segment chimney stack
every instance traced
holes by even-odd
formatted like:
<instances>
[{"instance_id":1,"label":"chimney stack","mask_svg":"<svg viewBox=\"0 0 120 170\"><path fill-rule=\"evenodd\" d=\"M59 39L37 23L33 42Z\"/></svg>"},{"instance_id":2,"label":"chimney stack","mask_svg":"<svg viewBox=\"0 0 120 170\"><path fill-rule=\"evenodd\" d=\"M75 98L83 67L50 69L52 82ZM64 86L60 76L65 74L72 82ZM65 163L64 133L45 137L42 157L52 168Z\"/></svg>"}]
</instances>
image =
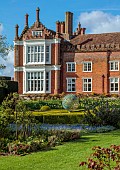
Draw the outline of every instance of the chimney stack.
<instances>
[{"instance_id":1,"label":"chimney stack","mask_svg":"<svg viewBox=\"0 0 120 170\"><path fill-rule=\"evenodd\" d=\"M60 33L60 22L58 21L56 21L56 33Z\"/></svg>"},{"instance_id":2,"label":"chimney stack","mask_svg":"<svg viewBox=\"0 0 120 170\"><path fill-rule=\"evenodd\" d=\"M85 32L86 28L81 28L81 35L85 34Z\"/></svg>"},{"instance_id":3,"label":"chimney stack","mask_svg":"<svg viewBox=\"0 0 120 170\"><path fill-rule=\"evenodd\" d=\"M39 22L39 10L40 12L39 6L36 10L36 22Z\"/></svg>"},{"instance_id":4,"label":"chimney stack","mask_svg":"<svg viewBox=\"0 0 120 170\"><path fill-rule=\"evenodd\" d=\"M63 22L65 21L61 22L61 32L62 34L65 33L65 22Z\"/></svg>"},{"instance_id":5,"label":"chimney stack","mask_svg":"<svg viewBox=\"0 0 120 170\"><path fill-rule=\"evenodd\" d=\"M25 17L25 27L28 27L28 16L30 15L26 14Z\"/></svg>"},{"instance_id":6,"label":"chimney stack","mask_svg":"<svg viewBox=\"0 0 120 170\"><path fill-rule=\"evenodd\" d=\"M18 23L15 27L15 40L18 40L19 39L18 32L18 27L19 29Z\"/></svg>"},{"instance_id":7,"label":"chimney stack","mask_svg":"<svg viewBox=\"0 0 120 170\"><path fill-rule=\"evenodd\" d=\"M65 19L65 33L71 35L73 34L73 13L69 12L66 12Z\"/></svg>"},{"instance_id":8,"label":"chimney stack","mask_svg":"<svg viewBox=\"0 0 120 170\"><path fill-rule=\"evenodd\" d=\"M36 27L39 27L40 22L39 19L39 10L40 12L39 6L36 10Z\"/></svg>"}]
</instances>

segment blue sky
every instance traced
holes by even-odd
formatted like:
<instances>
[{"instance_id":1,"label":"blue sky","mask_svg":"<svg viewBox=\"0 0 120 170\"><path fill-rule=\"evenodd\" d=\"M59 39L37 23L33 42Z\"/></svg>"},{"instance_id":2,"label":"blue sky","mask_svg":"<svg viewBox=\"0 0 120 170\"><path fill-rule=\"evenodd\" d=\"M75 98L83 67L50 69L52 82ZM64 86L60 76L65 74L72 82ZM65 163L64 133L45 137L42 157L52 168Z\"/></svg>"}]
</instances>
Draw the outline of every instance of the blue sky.
<instances>
[{"instance_id":1,"label":"blue sky","mask_svg":"<svg viewBox=\"0 0 120 170\"><path fill-rule=\"evenodd\" d=\"M47 28L55 30L56 26L55 27L55 22L58 20L63 21L65 17L65 13L66 11L70 11L74 13L74 31L79 21L81 22L82 26L87 28L87 33L92 33L113 32L120 31L120 0L85 0L87 1L79 0L4 0L0 2L0 34L6 35L8 40L9 44L13 44L14 35L15 29L15 25L18 24L19 26L19 34L21 33L23 28L24 28L25 18L25 14L28 13L29 15L29 27L33 24L36 19L36 8L39 7L40 9L40 19L41 21ZM0 71L0 75L9 75L13 76L13 53L10 53L8 58L10 59L6 62L0 59L0 64L5 62L6 66L7 64L8 69Z\"/></svg>"}]
</instances>

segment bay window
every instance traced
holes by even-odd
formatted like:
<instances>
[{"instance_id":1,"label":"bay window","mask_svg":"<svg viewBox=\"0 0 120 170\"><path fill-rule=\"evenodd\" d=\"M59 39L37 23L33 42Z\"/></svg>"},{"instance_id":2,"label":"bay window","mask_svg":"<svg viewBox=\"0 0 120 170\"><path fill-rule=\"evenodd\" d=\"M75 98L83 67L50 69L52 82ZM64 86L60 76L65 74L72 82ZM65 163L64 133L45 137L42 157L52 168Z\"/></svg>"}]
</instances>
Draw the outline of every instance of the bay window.
<instances>
[{"instance_id":1,"label":"bay window","mask_svg":"<svg viewBox=\"0 0 120 170\"><path fill-rule=\"evenodd\" d=\"M50 90L50 74L49 70L48 72L41 71L39 72L27 72L26 75L26 92L43 92L43 93L51 91Z\"/></svg>"},{"instance_id":2,"label":"bay window","mask_svg":"<svg viewBox=\"0 0 120 170\"><path fill-rule=\"evenodd\" d=\"M31 45L26 47L26 62L27 64L32 63L44 64L46 63L50 64L50 46L48 45L44 45L45 44L41 45L37 45L31 46Z\"/></svg>"}]
</instances>

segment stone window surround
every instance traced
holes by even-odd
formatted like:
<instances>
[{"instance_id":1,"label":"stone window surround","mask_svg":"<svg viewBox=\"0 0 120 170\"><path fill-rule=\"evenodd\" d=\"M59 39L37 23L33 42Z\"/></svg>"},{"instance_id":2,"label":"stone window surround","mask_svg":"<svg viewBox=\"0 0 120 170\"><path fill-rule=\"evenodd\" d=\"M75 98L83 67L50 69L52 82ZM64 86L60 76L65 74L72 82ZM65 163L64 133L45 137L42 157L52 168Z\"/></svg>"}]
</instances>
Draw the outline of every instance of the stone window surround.
<instances>
[{"instance_id":1,"label":"stone window surround","mask_svg":"<svg viewBox=\"0 0 120 170\"><path fill-rule=\"evenodd\" d=\"M35 93L51 93L51 71L46 70L42 70L38 71L36 70L32 70L34 71L25 71L24 74L24 93L32 93L30 94ZM27 73L35 73L36 72L38 73L39 71L40 73L43 72L43 80L42 78L43 82L43 90L41 91L28 91L27 87L28 89L27 85L28 87L27 77ZM46 80L46 74L48 71L49 73L49 90L46 90L46 81L47 79L48 81L48 77ZM35 80L34 78L33 80Z\"/></svg>"}]
</instances>

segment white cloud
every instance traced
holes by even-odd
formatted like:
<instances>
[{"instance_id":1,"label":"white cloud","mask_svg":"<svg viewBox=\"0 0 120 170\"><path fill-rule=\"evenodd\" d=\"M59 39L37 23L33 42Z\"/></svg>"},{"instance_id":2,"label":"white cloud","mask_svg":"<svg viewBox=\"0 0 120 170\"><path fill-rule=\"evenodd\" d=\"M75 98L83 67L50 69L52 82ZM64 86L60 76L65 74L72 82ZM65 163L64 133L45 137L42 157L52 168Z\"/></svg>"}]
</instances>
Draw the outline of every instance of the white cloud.
<instances>
[{"instance_id":1,"label":"white cloud","mask_svg":"<svg viewBox=\"0 0 120 170\"><path fill-rule=\"evenodd\" d=\"M14 69L13 65L14 61L14 52L12 51L10 51L7 57L6 56L7 60L2 59L1 57L0 60L0 64L3 64L7 67L4 69L0 69L0 75L3 76L7 76L14 77Z\"/></svg>"},{"instance_id":2,"label":"white cloud","mask_svg":"<svg viewBox=\"0 0 120 170\"><path fill-rule=\"evenodd\" d=\"M115 32L120 32L120 15L112 15L112 14L101 11L94 11L90 12L87 12L81 13L78 19L78 22L80 22L82 26L83 27L87 28L88 32L91 33L98 33Z\"/></svg>"}]
</instances>

